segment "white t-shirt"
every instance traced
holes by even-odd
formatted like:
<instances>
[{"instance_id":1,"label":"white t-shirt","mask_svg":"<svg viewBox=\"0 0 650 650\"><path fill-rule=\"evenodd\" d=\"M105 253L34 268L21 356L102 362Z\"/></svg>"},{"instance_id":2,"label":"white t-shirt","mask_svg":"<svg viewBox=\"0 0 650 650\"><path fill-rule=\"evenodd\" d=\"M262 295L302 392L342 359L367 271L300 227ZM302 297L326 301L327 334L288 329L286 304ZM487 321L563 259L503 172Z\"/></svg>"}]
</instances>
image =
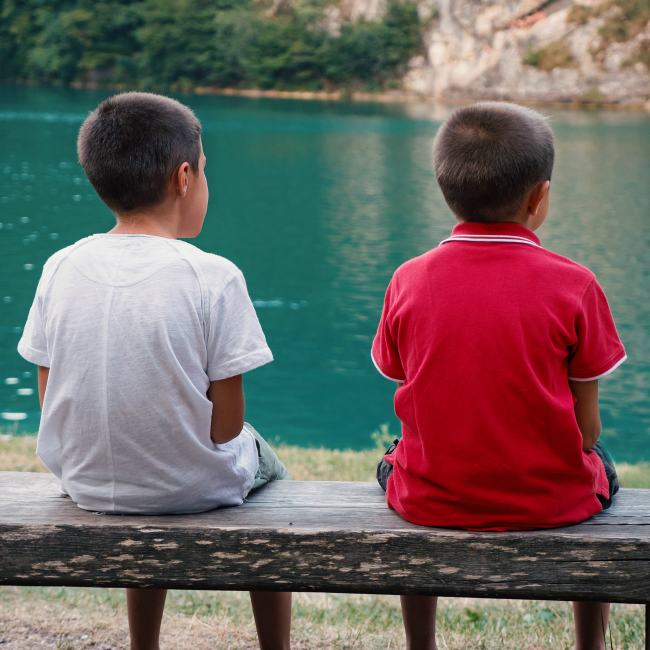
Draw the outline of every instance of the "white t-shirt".
<instances>
[{"instance_id":1,"label":"white t-shirt","mask_svg":"<svg viewBox=\"0 0 650 650\"><path fill-rule=\"evenodd\" d=\"M246 429L230 443L215 445L210 438L212 403L205 397L210 381L236 376L273 360L239 269L224 258L204 252L185 242L144 235L105 235L88 237L52 256L46 263L18 350L26 360L50 369L38 440L37 455L61 481L63 490L84 510L122 513L189 513L242 503L252 485L259 465L254 437Z\"/></svg>"}]
</instances>

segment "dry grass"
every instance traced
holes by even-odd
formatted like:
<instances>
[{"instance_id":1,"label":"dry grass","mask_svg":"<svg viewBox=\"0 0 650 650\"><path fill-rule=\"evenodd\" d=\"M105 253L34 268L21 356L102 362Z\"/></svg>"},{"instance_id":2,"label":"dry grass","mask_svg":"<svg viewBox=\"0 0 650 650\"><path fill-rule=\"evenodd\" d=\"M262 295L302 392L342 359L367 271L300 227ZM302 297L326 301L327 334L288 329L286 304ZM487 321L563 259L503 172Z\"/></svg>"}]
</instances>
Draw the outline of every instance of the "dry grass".
<instances>
[{"instance_id":1,"label":"dry grass","mask_svg":"<svg viewBox=\"0 0 650 650\"><path fill-rule=\"evenodd\" d=\"M589 19L595 15L595 8L577 4L573 4L570 9L567 16L567 22L572 23L576 23L579 25L583 25L587 23Z\"/></svg>"},{"instance_id":2,"label":"dry grass","mask_svg":"<svg viewBox=\"0 0 650 650\"><path fill-rule=\"evenodd\" d=\"M607 10L614 6L618 7L619 11L608 17L600 33L605 43L616 42L627 42L644 30L650 20L650 0L610 0L599 7L603 11Z\"/></svg>"},{"instance_id":3,"label":"dry grass","mask_svg":"<svg viewBox=\"0 0 650 650\"><path fill-rule=\"evenodd\" d=\"M564 41L559 41L537 50L529 49L526 53L523 59L524 64L536 67L541 70L548 72L556 68L566 68L577 67L577 62L568 43Z\"/></svg>"},{"instance_id":4,"label":"dry grass","mask_svg":"<svg viewBox=\"0 0 650 650\"><path fill-rule=\"evenodd\" d=\"M375 469L383 451L392 439L385 428L373 435L377 448L362 451L342 450L332 450L323 448L309 449L282 444L274 448L287 467L293 480L375 481ZM0 434L0 471L17 471L46 472L47 470L35 454L36 446L36 436L27 434L17 435ZM622 486L633 488L650 488L650 464L643 462L638 464L617 463L618 472Z\"/></svg>"},{"instance_id":5,"label":"dry grass","mask_svg":"<svg viewBox=\"0 0 650 650\"><path fill-rule=\"evenodd\" d=\"M125 650L129 647L124 591L112 589L0 587L0 641L7 649L108 650ZM438 643L440 648L458 650L466 648L536 650L544 648L570 648L574 645L571 606L567 603L441 598L438 619ZM316 594L295 594L294 599L292 636L294 649L354 648L359 650L404 648L399 598L391 596ZM169 591L162 633L161 650L181 648L241 650L258 647L247 593L233 592ZM374 435L378 449L359 452L299 448L280 444L277 450L295 480L373 480L376 463L389 436L386 430ZM611 629L614 648L634 650L643 648L643 610L641 606L619 605L613 607ZM5 436L0 436L0 471L46 471L34 454L36 443L35 436ZM623 484L630 487L650 487L650 464L619 464L619 472Z\"/></svg>"},{"instance_id":6,"label":"dry grass","mask_svg":"<svg viewBox=\"0 0 650 650\"><path fill-rule=\"evenodd\" d=\"M300 480L376 481L376 467L381 457L381 452L377 450L354 451L348 450L343 451L320 448L316 449L305 449L281 444L276 450L278 456L287 467L292 479Z\"/></svg>"},{"instance_id":7,"label":"dry grass","mask_svg":"<svg viewBox=\"0 0 650 650\"><path fill-rule=\"evenodd\" d=\"M650 465L646 462L642 462L637 464L619 463L616 465L620 483L624 487L640 489L646 489L650 488Z\"/></svg>"},{"instance_id":8,"label":"dry grass","mask_svg":"<svg viewBox=\"0 0 650 650\"><path fill-rule=\"evenodd\" d=\"M6 644L7 650L40 648L114 650L128 648L128 633L124 592L114 589L27 588L0 587L0 606L3 610L0 625L0 641ZM573 627L571 606L567 603L447 598L440 600L437 637L440 648L459 650L470 647L487 649L524 650L571 648L573 644ZM294 594L292 644L294 649L354 648L364 650L404 648L399 598L392 596L376 596L321 594ZM236 592L169 591L161 638L161 650L180 648L203 650L222 648L241 650L258 647L247 593ZM643 648L643 610L642 606L616 605L612 608L611 627L613 648L635 650Z\"/></svg>"},{"instance_id":9,"label":"dry grass","mask_svg":"<svg viewBox=\"0 0 650 650\"><path fill-rule=\"evenodd\" d=\"M606 18L604 26L598 31L604 40L601 48L606 48L611 42L627 42L641 32L647 25L650 20L650 0L607 0L591 8L574 4L568 13L567 22L574 22L580 25L584 24L591 18L608 12L611 14Z\"/></svg>"},{"instance_id":10,"label":"dry grass","mask_svg":"<svg viewBox=\"0 0 650 650\"><path fill-rule=\"evenodd\" d=\"M30 435L21 435L17 436L6 434L0 434L0 471L48 472L47 470L35 453L36 449L36 436Z\"/></svg>"},{"instance_id":11,"label":"dry grass","mask_svg":"<svg viewBox=\"0 0 650 650\"><path fill-rule=\"evenodd\" d=\"M650 40L645 40L641 42L638 50L628 59L624 62L624 66L631 66L637 63L643 63L646 67L650 68Z\"/></svg>"}]
</instances>

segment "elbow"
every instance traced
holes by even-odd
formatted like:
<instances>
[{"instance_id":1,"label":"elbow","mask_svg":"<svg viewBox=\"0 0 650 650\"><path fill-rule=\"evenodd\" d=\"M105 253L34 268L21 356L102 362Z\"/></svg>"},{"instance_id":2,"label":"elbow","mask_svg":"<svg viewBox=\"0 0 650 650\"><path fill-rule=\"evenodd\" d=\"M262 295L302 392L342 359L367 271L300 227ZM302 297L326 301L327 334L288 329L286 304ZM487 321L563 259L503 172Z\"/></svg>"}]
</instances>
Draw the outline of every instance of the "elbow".
<instances>
[{"instance_id":1,"label":"elbow","mask_svg":"<svg viewBox=\"0 0 650 650\"><path fill-rule=\"evenodd\" d=\"M220 427L212 430L210 437L215 444L224 444L236 438L242 431L244 423L242 419L241 423L237 423L233 425Z\"/></svg>"},{"instance_id":2,"label":"elbow","mask_svg":"<svg viewBox=\"0 0 650 650\"><path fill-rule=\"evenodd\" d=\"M590 451L599 440L602 429L600 422L598 422L587 432L583 432L583 451Z\"/></svg>"}]
</instances>

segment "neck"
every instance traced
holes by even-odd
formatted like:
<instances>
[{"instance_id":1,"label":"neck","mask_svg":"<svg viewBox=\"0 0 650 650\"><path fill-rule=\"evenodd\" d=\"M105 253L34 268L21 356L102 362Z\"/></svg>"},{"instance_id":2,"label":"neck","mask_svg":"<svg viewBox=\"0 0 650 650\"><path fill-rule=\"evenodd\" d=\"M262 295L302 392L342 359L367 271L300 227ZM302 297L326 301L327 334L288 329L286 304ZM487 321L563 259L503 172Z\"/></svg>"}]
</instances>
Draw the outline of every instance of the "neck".
<instances>
[{"instance_id":1,"label":"neck","mask_svg":"<svg viewBox=\"0 0 650 650\"><path fill-rule=\"evenodd\" d=\"M543 222L543 219L540 220L536 215L532 215L529 213L524 214L526 215L522 215L514 222L525 227L533 232L535 232Z\"/></svg>"},{"instance_id":2,"label":"neck","mask_svg":"<svg viewBox=\"0 0 650 650\"><path fill-rule=\"evenodd\" d=\"M148 235L171 239L177 239L179 235L180 223L180 215L170 206L166 202L150 210L134 211L126 213L116 213L117 223L115 227L109 231L109 234L139 234Z\"/></svg>"}]
</instances>

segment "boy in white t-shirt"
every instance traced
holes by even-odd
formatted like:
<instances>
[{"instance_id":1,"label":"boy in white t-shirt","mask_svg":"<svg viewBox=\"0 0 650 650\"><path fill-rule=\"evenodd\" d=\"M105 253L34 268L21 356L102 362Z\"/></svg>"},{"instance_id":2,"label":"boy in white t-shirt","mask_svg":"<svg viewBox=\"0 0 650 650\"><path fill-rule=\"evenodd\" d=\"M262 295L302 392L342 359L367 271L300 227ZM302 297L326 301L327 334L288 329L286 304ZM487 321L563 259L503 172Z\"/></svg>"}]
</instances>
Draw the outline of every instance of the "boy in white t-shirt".
<instances>
[{"instance_id":1,"label":"boy in white t-shirt","mask_svg":"<svg viewBox=\"0 0 650 650\"><path fill-rule=\"evenodd\" d=\"M36 453L60 480L64 491L83 509L108 513L188 513L241 504L250 491L272 479L288 479L287 471L268 445L245 420L242 374L273 360L239 269L227 260L177 240L198 236L207 210L208 194L200 124L190 109L174 100L153 94L131 92L108 98L83 122L78 139L79 159L92 185L117 218L117 225L108 234L94 235L56 253L46 263L18 350L23 357L37 365L42 416ZM289 649L291 593L250 592L261 650ZM166 590L126 590L132 650L157 650Z\"/></svg>"}]
</instances>

